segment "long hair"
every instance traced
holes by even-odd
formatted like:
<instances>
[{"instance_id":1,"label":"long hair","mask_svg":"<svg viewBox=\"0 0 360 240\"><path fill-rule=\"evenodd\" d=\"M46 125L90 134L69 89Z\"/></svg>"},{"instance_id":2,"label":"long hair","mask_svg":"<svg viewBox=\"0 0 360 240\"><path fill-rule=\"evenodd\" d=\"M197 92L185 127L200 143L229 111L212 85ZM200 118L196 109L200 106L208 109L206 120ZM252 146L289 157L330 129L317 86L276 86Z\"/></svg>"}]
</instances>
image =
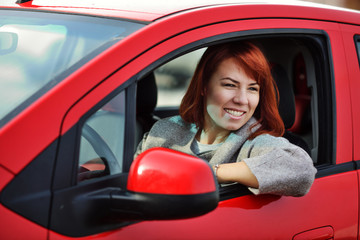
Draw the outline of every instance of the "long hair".
<instances>
[{"instance_id":1,"label":"long hair","mask_svg":"<svg viewBox=\"0 0 360 240\"><path fill-rule=\"evenodd\" d=\"M239 65L245 72L247 76L255 80L260 86L260 98L259 103L255 111L254 116L258 122L251 127L261 123L260 128L255 131L250 137L250 140L261 134L269 134L275 136L282 136L285 130L284 125L278 110L278 99L279 93L275 82L271 74L271 70L267 60L264 55L258 47L251 43L246 41L233 42L211 46L205 52L199 62L189 86L181 103L179 111L181 116L185 122L194 123L201 131L204 127L205 118L204 113L206 104L204 94L206 88L212 75L216 72L217 68L222 61L231 58L235 59Z\"/></svg>"}]
</instances>

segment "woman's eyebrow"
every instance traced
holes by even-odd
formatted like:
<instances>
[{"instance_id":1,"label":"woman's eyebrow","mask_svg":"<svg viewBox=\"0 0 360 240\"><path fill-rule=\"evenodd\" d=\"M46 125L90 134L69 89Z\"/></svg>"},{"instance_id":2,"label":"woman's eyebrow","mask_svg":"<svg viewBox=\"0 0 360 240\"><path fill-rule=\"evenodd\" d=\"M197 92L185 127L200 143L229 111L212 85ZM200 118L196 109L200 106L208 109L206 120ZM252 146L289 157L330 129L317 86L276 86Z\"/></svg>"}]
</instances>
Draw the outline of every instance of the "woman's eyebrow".
<instances>
[{"instance_id":1,"label":"woman's eyebrow","mask_svg":"<svg viewBox=\"0 0 360 240\"><path fill-rule=\"evenodd\" d=\"M224 77L219 80L229 80L235 83L240 83L240 81L233 79L230 77ZM255 82L250 83L249 86L259 85L259 83L258 83L254 81Z\"/></svg>"},{"instance_id":2,"label":"woman's eyebrow","mask_svg":"<svg viewBox=\"0 0 360 240\"><path fill-rule=\"evenodd\" d=\"M240 82L236 80L231 78L232 77L224 77L219 80L229 80L235 83L239 83Z\"/></svg>"}]
</instances>

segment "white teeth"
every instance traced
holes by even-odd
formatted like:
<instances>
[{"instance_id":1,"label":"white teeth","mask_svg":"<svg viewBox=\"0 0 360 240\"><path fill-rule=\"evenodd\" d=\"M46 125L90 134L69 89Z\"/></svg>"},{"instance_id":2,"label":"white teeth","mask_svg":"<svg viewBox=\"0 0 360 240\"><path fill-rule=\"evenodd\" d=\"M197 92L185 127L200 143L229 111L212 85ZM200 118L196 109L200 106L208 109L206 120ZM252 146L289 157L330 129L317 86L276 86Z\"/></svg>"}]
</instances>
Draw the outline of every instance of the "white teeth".
<instances>
[{"instance_id":1,"label":"white teeth","mask_svg":"<svg viewBox=\"0 0 360 240\"><path fill-rule=\"evenodd\" d=\"M238 117L242 116L244 113L244 112L235 111L235 110L226 109L226 113L227 112L232 115Z\"/></svg>"}]
</instances>

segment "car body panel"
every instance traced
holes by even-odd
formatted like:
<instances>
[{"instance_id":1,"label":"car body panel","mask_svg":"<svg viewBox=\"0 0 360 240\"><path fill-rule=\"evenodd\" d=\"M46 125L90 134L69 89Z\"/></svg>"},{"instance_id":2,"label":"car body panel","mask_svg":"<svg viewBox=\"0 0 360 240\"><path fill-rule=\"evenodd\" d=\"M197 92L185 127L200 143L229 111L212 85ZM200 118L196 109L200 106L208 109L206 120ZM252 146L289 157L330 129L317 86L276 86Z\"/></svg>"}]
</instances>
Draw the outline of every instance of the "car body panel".
<instances>
[{"instance_id":1,"label":"car body panel","mask_svg":"<svg viewBox=\"0 0 360 240\"><path fill-rule=\"evenodd\" d=\"M48 234L48 230L29 220L21 216L16 214L12 211L0 204L0 213L1 219L6 219L6 221L2 221L1 232L0 236L6 236L13 239L30 239L28 238L37 239L47 239Z\"/></svg>"}]
</instances>

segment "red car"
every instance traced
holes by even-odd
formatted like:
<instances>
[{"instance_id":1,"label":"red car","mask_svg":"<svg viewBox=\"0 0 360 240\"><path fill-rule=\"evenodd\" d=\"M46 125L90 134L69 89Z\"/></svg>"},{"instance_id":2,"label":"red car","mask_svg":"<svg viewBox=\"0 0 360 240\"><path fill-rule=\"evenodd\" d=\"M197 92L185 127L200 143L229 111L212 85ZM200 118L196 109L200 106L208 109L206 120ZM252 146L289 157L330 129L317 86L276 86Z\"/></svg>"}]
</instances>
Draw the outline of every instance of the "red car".
<instances>
[{"instance_id":1,"label":"red car","mask_svg":"<svg viewBox=\"0 0 360 240\"><path fill-rule=\"evenodd\" d=\"M360 44L360 12L305 3L226 3L222 0L201 2L195 1L96 1L6 0L0 8L0 239L245 239L359 239L360 93L360 70L359 66ZM254 195L245 187L239 184L218 185L209 163L191 156L163 148L152 149L133 160L134 150L140 138L157 119L177 114L179 103L197 62L206 47L219 43L244 39L256 42L268 58L280 91L280 111L287 129L284 137L308 151L318 171L315 181L309 193L303 197L290 197L270 195Z\"/></svg>"}]
</instances>

